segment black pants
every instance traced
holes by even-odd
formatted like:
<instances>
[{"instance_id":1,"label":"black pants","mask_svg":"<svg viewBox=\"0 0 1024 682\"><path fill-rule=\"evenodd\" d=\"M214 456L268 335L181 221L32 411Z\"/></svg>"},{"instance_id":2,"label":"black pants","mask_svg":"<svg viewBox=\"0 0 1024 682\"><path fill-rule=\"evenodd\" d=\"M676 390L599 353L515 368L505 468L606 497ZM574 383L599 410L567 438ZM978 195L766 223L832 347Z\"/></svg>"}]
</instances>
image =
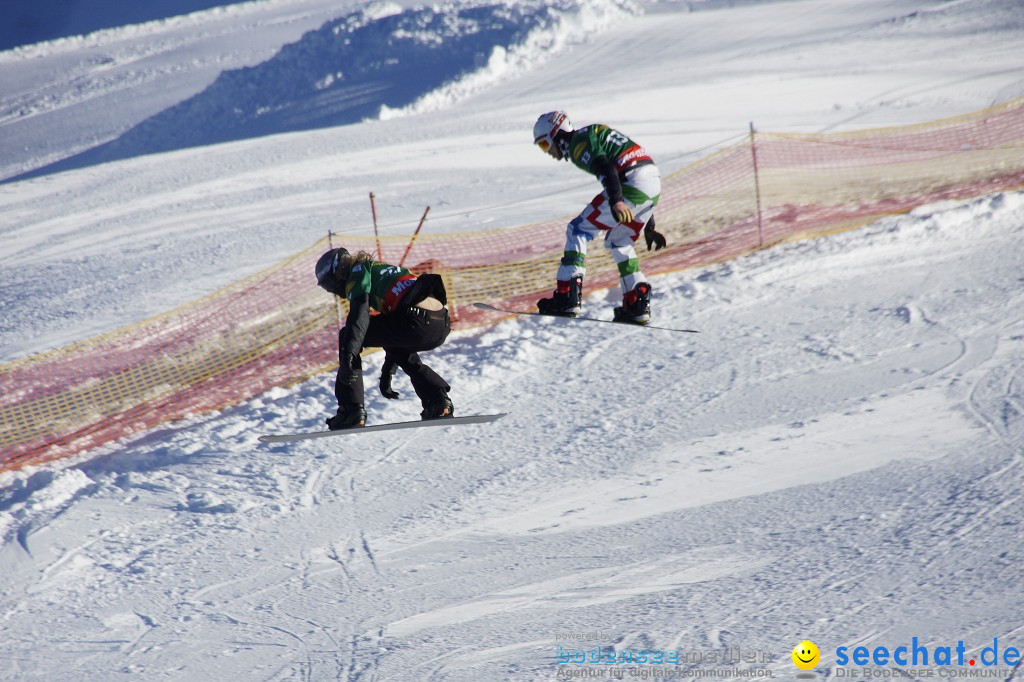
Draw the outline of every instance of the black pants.
<instances>
[{"instance_id":1,"label":"black pants","mask_svg":"<svg viewBox=\"0 0 1024 682\"><path fill-rule=\"evenodd\" d=\"M424 405L443 399L451 388L446 381L420 360L418 353L435 349L444 343L451 330L450 321L447 309L431 311L414 307L404 310L371 317L363 343L363 347L381 347L385 350L386 358L392 361L407 374L417 395ZM360 358L356 356L357 367L349 371L340 366L335 384L335 392L339 405L362 405L364 401L364 389Z\"/></svg>"}]
</instances>

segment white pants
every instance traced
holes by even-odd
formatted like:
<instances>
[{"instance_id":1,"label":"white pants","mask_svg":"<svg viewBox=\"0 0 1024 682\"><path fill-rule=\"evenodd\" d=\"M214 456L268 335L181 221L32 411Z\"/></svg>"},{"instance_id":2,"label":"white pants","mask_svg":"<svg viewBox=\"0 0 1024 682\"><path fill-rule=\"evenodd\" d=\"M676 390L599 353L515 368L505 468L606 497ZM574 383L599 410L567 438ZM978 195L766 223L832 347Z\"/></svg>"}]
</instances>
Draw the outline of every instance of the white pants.
<instances>
[{"instance_id":1,"label":"white pants","mask_svg":"<svg viewBox=\"0 0 1024 682\"><path fill-rule=\"evenodd\" d=\"M587 207L567 225L565 248L557 274L558 281L567 281L577 275L585 275L586 270L584 266L588 243L603 232L605 247L609 249L612 257L618 268L622 293L630 292L637 283L645 281L633 244L637 239L651 216L658 201L661 189L660 174L655 164L648 164L637 168L626 174L623 186L624 200L634 212L634 219L628 224L619 224L614 217L607 193L603 192L595 197Z\"/></svg>"}]
</instances>

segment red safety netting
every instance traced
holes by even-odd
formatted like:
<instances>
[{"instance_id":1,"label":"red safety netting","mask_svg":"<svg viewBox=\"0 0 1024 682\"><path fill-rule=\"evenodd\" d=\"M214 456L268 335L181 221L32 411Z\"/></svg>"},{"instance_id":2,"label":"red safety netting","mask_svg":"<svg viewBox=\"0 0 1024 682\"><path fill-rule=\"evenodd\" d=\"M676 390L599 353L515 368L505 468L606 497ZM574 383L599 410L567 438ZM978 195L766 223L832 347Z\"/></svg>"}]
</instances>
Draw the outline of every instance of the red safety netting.
<instances>
[{"instance_id":1,"label":"red safety netting","mask_svg":"<svg viewBox=\"0 0 1024 682\"><path fill-rule=\"evenodd\" d=\"M235 404L273 387L293 384L335 367L339 306L312 282L312 263L329 246L327 237L265 271L163 315L81 343L0 366L0 471L62 458L178 419ZM639 252L644 273L655 274L722 261L774 243L841 231L933 201L964 198L1024 186L1024 103L1023 99L965 116L905 127L817 135L758 132L664 179L656 216L671 247L655 253ZM552 286L569 215L543 223L485 232L421 236L410 245L409 237L345 237L345 247L381 253L383 260L443 275L456 327L490 324L503 316L471 307L477 301L527 310ZM617 269L601 248L588 255L587 290L592 291L617 284Z\"/></svg>"}]
</instances>

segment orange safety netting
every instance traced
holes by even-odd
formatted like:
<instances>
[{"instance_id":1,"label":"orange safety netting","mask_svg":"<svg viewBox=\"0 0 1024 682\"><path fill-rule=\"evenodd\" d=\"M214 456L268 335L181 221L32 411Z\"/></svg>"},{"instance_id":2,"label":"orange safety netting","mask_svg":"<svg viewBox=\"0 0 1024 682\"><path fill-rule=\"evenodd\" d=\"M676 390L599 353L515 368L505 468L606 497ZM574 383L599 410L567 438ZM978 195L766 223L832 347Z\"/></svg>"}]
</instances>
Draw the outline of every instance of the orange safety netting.
<instances>
[{"instance_id":1,"label":"orange safety netting","mask_svg":"<svg viewBox=\"0 0 1024 682\"><path fill-rule=\"evenodd\" d=\"M165 314L71 346L0 366L0 471L55 460L174 420L236 404L275 386L290 385L336 367L339 309L333 300L315 286L311 266L329 244L327 237L263 272ZM658 229L667 236L670 248L654 253L639 250L644 273L655 274L721 261L774 243L847 229L936 200L959 199L1024 186L1024 98L973 114L914 126L827 134L757 133L665 178L657 212ZM482 232L420 236L410 247L409 237L344 237L348 250L381 251L382 260L443 275L456 327L490 324L502 316L471 307L476 300L514 309L531 309L537 298L551 289L570 215L533 225ZM618 280L616 267L602 248L593 248L588 258L587 291L614 286Z\"/></svg>"}]
</instances>

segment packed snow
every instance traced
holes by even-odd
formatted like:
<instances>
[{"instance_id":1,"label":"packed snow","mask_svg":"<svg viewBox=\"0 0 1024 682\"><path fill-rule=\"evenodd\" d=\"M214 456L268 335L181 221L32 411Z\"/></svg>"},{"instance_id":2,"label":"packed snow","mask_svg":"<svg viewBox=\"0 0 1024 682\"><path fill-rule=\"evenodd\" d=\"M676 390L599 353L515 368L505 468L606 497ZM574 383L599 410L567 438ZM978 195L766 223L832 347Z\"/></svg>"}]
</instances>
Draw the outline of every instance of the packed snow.
<instances>
[{"instance_id":1,"label":"packed snow","mask_svg":"<svg viewBox=\"0 0 1024 682\"><path fill-rule=\"evenodd\" d=\"M848 233L780 246L726 262L653 278L655 324L701 329L700 335L527 317L458 332L425 359L450 381L458 414L509 412L495 424L336 437L296 445L262 446L259 434L319 429L334 407L331 375L257 396L224 411L174 423L55 465L0 474L0 678L15 680L548 680L726 669L721 652L757 652L759 670L787 679L798 673L789 653L804 638L822 649L813 677L840 677L837 647L964 646L972 658L990 646L1024 648L1020 606L1024 421L1024 193L1006 192L958 203L928 205ZM0 51L0 362L15 360L145 319L271 265L327 233L368 233L371 190L386 233L409 233L428 204L433 232L509 227L576 212L597 190L596 181L532 149L530 130L540 112L563 107L576 122L605 121L638 138L670 173L757 126L769 130L820 131L907 124L962 114L1023 95L1024 14L1017 0L806 0L799 2L526 2L441 5L265 0L169 16ZM608 657L643 651L718 652L719 660L664 666L575 662L563 657L596 649ZM367 409L374 423L418 418L419 404L399 374L400 401L384 401L368 379ZM328 40L353 26L365 65L391 64L378 82ZM586 296L587 313L607 318L618 294L603 290ZM430 62L431 79L414 79L406 60ZM1021 665L978 670L1019 681ZM406 40L411 21L426 28L399 48L385 38ZM378 354L365 359L367 379L381 366ZM746 662L720 678L745 679Z\"/></svg>"}]
</instances>

